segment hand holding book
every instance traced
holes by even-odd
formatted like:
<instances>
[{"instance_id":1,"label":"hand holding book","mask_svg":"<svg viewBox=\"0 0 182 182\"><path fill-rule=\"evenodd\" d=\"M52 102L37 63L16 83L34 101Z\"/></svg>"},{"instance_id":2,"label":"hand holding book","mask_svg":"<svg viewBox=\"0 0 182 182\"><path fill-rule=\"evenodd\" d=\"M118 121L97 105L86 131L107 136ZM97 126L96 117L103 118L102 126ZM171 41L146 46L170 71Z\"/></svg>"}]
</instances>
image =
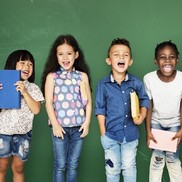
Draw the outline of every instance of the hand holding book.
<instances>
[{"instance_id":1,"label":"hand holding book","mask_svg":"<svg viewBox=\"0 0 182 182\"><path fill-rule=\"evenodd\" d=\"M155 143L152 139L151 141L150 139L149 148L156 149L164 151L176 152L177 148L177 137L174 141L173 138L175 136L176 132L166 131L157 129L153 129L153 127L151 131L156 141Z\"/></svg>"},{"instance_id":2,"label":"hand holding book","mask_svg":"<svg viewBox=\"0 0 182 182\"><path fill-rule=\"evenodd\" d=\"M136 125L140 125L142 123L146 116L147 110L148 109L144 107L140 107L139 100L138 96L137 96L136 92L130 92L131 106L131 113L133 120Z\"/></svg>"}]
</instances>

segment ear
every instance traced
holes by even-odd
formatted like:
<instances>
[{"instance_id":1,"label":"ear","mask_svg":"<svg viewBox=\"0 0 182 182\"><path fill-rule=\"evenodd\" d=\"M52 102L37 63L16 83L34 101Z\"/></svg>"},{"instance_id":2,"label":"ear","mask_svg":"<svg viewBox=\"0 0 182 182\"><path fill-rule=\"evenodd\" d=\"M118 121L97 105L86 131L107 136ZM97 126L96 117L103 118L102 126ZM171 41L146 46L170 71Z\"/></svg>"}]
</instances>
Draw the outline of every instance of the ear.
<instances>
[{"instance_id":1,"label":"ear","mask_svg":"<svg viewBox=\"0 0 182 182\"><path fill-rule=\"evenodd\" d=\"M155 64L157 64L157 60L155 58L154 63Z\"/></svg>"},{"instance_id":2,"label":"ear","mask_svg":"<svg viewBox=\"0 0 182 182\"><path fill-rule=\"evenodd\" d=\"M108 65L111 65L111 61L110 58L106 58L106 60L105 60Z\"/></svg>"},{"instance_id":3,"label":"ear","mask_svg":"<svg viewBox=\"0 0 182 182\"><path fill-rule=\"evenodd\" d=\"M129 65L130 67L133 63L133 59L130 59Z\"/></svg>"},{"instance_id":4,"label":"ear","mask_svg":"<svg viewBox=\"0 0 182 182\"><path fill-rule=\"evenodd\" d=\"M78 50L75 54L75 58L76 60L79 56Z\"/></svg>"}]
</instances>

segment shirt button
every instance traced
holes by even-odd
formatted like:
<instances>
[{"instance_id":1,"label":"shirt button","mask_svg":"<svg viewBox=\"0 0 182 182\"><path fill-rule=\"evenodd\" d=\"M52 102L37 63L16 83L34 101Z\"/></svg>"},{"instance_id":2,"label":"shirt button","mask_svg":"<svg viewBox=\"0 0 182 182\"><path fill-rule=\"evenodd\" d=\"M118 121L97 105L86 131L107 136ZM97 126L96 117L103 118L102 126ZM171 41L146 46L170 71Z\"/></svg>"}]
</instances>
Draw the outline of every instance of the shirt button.
<instances>
[{"instance_id":1,"label":"shirt button","mask_svg":"<svg viewBox=\"0 0 182 182\"><path fill-rule=\"evenodd\" d=\"M122 93L125 93L125 91L122 91Z\"/></svg>"},{"instance_id":2,"label":"shirt button","mask_svg":"<svg viewBox=\"0 0 182 182\"><path fill-rule=\"evenodd\" d=\"M127 105L127 103L124 104Z\"/></svg>"},{"instance_id":3,"label":"shirt button","mask_svg":"<svg viewBox=\"0 0 182 182\"><path fill-rule=\"evenodd\" d=\"M126 128L126 125L123 126Z\"/></svg>"},{"instance_id":4,"label":"shirt button","mask_svg":"<svg viewBox=\"0 0 182 182\"><path fill-rule=\"evenodd\" d=\"M128 115L125 116L128 117Z\"/></svg>"}]
</instances>

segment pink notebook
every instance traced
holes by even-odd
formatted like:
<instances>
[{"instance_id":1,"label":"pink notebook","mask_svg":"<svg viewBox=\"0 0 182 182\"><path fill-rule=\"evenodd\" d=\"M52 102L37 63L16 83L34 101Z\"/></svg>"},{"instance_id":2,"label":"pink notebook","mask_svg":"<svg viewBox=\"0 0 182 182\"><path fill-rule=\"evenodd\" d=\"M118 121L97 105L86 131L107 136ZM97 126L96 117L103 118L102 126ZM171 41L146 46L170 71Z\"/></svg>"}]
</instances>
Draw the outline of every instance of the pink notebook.
<instances>
[{"instance_id":1,"label":"pink notebook","mask_svg":"<svg viewBox=\"0 0 182 182\"><path fill-rule=\"evenodd\" d=\"M151 140L149 146L149 148L156 149L164 151L176 152L177 148L177 139L173 140L170 140L175 136L176 132L167 131L156 129L152 129L151 131L155 138L157 142L158 143L156 143Z\"/></svg>"}]
</instances>

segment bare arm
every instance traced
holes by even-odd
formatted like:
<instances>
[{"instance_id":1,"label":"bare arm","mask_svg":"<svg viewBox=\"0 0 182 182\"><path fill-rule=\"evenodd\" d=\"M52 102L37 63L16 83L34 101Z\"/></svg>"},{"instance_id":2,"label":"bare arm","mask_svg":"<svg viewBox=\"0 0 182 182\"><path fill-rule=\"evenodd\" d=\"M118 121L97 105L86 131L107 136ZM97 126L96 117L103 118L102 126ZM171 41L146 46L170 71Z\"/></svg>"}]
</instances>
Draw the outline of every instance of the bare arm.
<instances>
[{"instance_id":1,"label":"bare arm","mask_svg":"<svg viewBox=\"0 0 182 182\"><path fill-rule=\"evenodd\" d=\"M49 73L46 79L45 86L45 98L46 102L45 105L47 113L53 128L53 135L57 137L61 137L63 140L64 136L63 134L65 133L65 132L58 122L57 121L54 110L53 105L53 98L54 84L54 80L52 74L53 73Z\"/></svg>"},{"instance_id":2,"label":"bare arm","mask_svg":"<svg viewBox=\"0 0 182 182\"><path fill-rule=\"evenodd\" d=\"M87 96L88 101L87 99L86 112L85 122L82 125L80 129L80 131L83 130L83 132L81 136L79 137L85 137L89 132L89 128L91 119L92 107L92 102L91 91L89 83L87 74L83 73L82 74L82 78L85 83Z\"/></svg>"},{"instance_id":3,"label":"bare arm","mask_svg":"<svg viewBox=\"0 0 182 182\"><path fill-rule=\"evenodd\" d=\"M173 140L177 138L178 138L178 146L179 144L182 139L182 101L181 99L180 108L180 129L173 138Z\"/></svg>"},{"instance_id":4,"label":"bare arm","mask_svg":"<svg viewBox=\"0 0 182 182\"><path fill-rule=\"evenodd\" d=\"M101 136L106 133L105 119L105 116L103 115L97 115L98 122L99 124L100 132Z\"/></svg>"},{"instance_id":5,"label":"bare arm","mask_svg":"<svg viewBox=\"0 0 182 182\"><path fill-rule=\"evenodd\" d=\"M153 104L153 100L150 100L150 107L147 112L146 119L146 125L147 139L147 146L149 146L150 140L154 140L152 141L157 142L154 137L152 133L151 132L151 122L152 114Z\"/></svg>"}]
</instances>

